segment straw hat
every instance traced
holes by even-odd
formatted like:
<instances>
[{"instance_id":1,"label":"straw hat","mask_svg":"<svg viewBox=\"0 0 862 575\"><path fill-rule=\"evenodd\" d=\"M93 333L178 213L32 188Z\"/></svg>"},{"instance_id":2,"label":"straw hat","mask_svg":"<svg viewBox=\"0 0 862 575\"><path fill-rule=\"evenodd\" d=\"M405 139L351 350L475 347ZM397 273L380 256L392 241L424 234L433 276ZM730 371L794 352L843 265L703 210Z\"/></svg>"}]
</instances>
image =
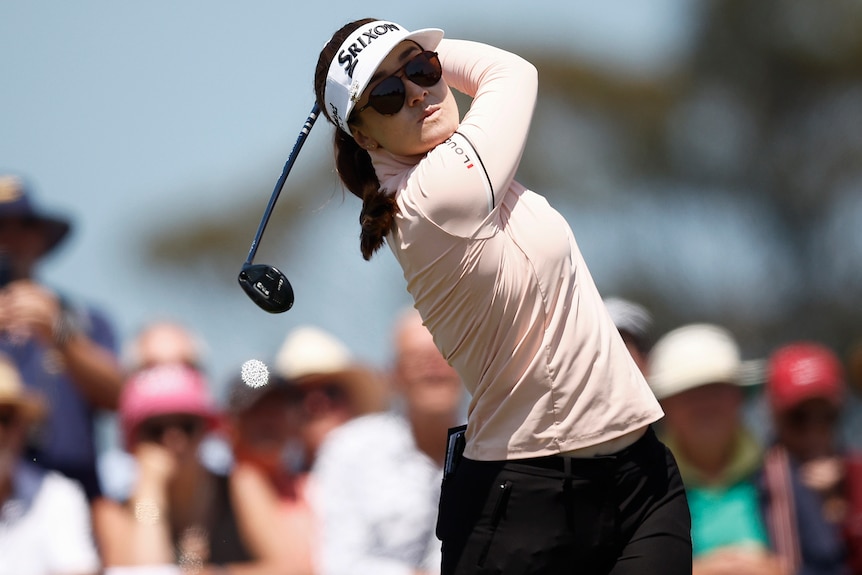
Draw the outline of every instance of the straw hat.
<instances>
[{"instance_id":1,"label":"straw hat","mask_svg":"<svg viewBox=\"0 0 862 575\"><path fill-rule=\"evenodd\" d=\"M386 386L382 378L372 369L357 362L345 345L332 335L322 329L311 326L300 326L289 333L277 353L274 364L274 370L277 375L298 386L307 387L328 383L335 383L341 385L348 395L355 415L360 415L384 410L387 406L388 400Z\"/></svg>"}]
</instances>

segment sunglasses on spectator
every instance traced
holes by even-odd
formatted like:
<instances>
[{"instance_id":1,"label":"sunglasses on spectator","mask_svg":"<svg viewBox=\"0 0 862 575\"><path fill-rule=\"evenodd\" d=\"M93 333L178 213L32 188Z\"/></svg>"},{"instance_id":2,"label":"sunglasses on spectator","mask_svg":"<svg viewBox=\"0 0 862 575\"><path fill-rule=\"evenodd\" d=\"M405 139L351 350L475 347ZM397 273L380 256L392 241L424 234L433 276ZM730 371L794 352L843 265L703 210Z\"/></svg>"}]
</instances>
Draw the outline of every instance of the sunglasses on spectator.
<instances>
[{"instance_id":1,"label":"sunglasses on spectator","mask_svg":"<svg viewBox=\"0 0 862 575\"><path fill-rule=\"evenodd\" d=\"M402 76L418 86L427 88L433 86L439 82L442 76L442 67L437 53L432 51L422 51L411 58L398 71L382 80L370 91L367 103L353 112L357 114L370 107L382 115L386 116L393 115L400 111L404 104L406 97L406 89Z\"/></svg>"},{"instance_id":2,"label":"sunglasses on spectator","mask_svg":"<svg viewBox=\"0 0 862 575\"><path fill-rule=\"evenodd\" d=\"M34 217L11 217L4 217L0 218L0 231L8 231L10 230L15 231L23 229L34 229L42 225L41 221Z\"/></svg>"},{"instance_id":3,"label":"sunglasses on spectator","mask_svg":"<svg viewBox=\"0 0 862 575\"><path fill-rule=\"evenodd\" d=\"M170 360L155 358L142 360L139 364L135 366L135 371L143 371L169 363L180 365L199 371L203 372L204 368L196 359L188 357L183 357Z\"/></svg>"},{"instance_id":4,"label":"sunglasses on spectator","mask_svg":"<svg viewBox=\"0 0 862 575\"><path fill-rule=\"evenodd\" d=\"M8 429L16 424L19 418L19 412L15 407L9 406L0 407L0 427Z\"/></svg>"},{"instance_id":5,"label":"sunglasses on spectator","mask_svg":"<svg viewBox=\"0 0 862 575\"><path fill-rule=\"evenodd\" d=\"M156 442L160 441L166 432L171 429L175 429L181 432L189 438L197 437L204 429L204 422L201 418L193 416L177 416L175 417L154 419L146 421L140 425L138 432L139 439L143 441Z\"/></svg>"},{"instance_id":6,"label":"sunglasses on spectator","mask_svg":"<svg viewBox=\"0 0 862 575\"><path fill-rule=\"evenodd\" d=\"M788 426L795 430L806 430L814 428L831 428L836 424L839 416L838 412L834 409L820 409L805 407L793 409L784 414L783 419Z\"/></svg>"}]
</instances>

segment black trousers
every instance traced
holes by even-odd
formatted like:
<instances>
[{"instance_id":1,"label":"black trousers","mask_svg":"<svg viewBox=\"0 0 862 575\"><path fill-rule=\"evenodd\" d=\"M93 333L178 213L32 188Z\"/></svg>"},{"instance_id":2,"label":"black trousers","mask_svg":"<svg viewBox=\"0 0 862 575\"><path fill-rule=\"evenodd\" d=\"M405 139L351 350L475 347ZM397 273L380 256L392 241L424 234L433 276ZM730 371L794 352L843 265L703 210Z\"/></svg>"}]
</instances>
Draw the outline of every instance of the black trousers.
<instances>
[{"instance_id":1,"label":"black trousers","mask_svg":"<svg viewBox=\"0 0 862 575\"><path fill-rule=\"evenodd\" d=\"M650 430L633 445L613 455L589 458L545 457L526 460L487 462L462 459L453 473L443 481L436 535L442 540L442 575L490 574L689 575L692 569L691 522L685 491L674 457Z\"/></svg>"}]
</instances>

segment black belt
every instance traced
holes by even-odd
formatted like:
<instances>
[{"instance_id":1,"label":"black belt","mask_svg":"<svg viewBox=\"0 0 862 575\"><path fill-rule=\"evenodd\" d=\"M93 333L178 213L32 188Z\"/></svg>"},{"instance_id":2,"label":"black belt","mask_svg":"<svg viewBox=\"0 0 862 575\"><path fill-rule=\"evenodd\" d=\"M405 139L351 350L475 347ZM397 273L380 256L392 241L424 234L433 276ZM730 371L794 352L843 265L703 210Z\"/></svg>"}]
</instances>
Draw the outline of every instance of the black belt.
<instances>
[{"instance_id":1,"label":"black belt","mask_svg":"<svg viewBox=\"0 0 862 575\"><path fill-rule=\"evenodd\" d=\"M550 456L512 460L508 460L506 463L524 465L545 469L560 471L565 471L566 459L573 459L575 458L552 455Z\"/></svg>"},{"instance_id":2,"label":"black belt","mask_svg":"<svg viewBox=\"0 0 862 575\"><path fill-rule=\"evenodd\" d=\"M651 427L632 444L615 453L606 455L599 455L588 457L577 457L554 455L532 458L507 460L507 463L525 465L545 469L565 472L581 469L595 469L618 463L621 459L631 455L636 451L642 448L655 434Z\"/></svg>"}]
</instances>

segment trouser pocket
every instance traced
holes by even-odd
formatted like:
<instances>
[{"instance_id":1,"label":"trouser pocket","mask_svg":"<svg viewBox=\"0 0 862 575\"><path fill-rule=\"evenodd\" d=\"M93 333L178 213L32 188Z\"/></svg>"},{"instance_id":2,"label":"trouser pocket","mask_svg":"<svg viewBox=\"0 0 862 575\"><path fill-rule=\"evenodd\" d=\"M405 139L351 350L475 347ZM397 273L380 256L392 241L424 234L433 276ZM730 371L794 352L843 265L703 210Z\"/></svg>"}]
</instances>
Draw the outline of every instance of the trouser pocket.
<instances>
[{"instance_id":1,"label":"trouser pocket","mask_svg":"<svg viewBox=\"0 0 862 575\"><path fill-rule=\"evenodd\" d=\"M479 554L478 565L480 567L484 566L486 560L505 513L512 487L512 481L506 481L496 485L489 498L490 513L487 539Z\"/></svg>"},{"instance_id":2,"label":"trouser pocket","mask_svg":"<svg viewBox=\"0 0 862 575\"><path fill-rule=\"evenodd\" d=\"M443 481L436 530L437 537L441 540L443 554L442 575L474 573L486 546L490 546L490 538L495 528L505 516L511 484L503 488L499 487L507 483L504 478L497 478L503 463L493 462L477 462L464 458L452 474Z\"/></svg>"}]
</instances>

